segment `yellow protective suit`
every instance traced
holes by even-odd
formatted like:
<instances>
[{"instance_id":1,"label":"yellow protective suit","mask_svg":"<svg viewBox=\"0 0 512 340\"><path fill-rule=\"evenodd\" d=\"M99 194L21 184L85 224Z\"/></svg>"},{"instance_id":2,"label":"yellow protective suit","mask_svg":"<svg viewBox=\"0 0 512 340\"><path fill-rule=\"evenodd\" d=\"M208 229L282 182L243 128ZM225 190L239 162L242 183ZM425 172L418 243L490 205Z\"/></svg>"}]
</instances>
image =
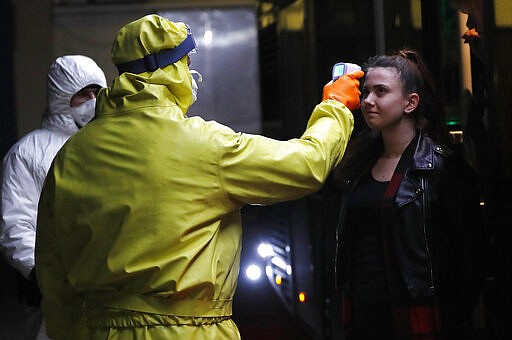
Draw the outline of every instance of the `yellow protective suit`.
<instances>
[{"instance_id":1,"label":"yellow protective suit","mask_svg":"<svg viewBox=\"0 0 512 340\"><path fill-rule=\"evenodd\" d=\"M185 114L192 101L190 72L185 57L175 63L156 71L138 74L124 73L114 80L112 87L101 91L97 100L96 118L71 138L58 154L46 180L39 206L36 252L36 271L43 297L42 307L47 321L48 334L55 339L235 339L240 337L237 328L230 318L239 269L241 242L240 208L245 204L262 204L295 199L319 189L333 167L340 161L353 127L353 115L344 105L332 100L323 101L314 110L302 138L279 141L260 136L234 132L228 127L196 117L188 118ZM112 58L116 64L139 58L160 48L172 48L186 37L187 30L184 24L174 24L154 14L127 25L118 34L112 50Z\"/></svg>"}]
</instances>

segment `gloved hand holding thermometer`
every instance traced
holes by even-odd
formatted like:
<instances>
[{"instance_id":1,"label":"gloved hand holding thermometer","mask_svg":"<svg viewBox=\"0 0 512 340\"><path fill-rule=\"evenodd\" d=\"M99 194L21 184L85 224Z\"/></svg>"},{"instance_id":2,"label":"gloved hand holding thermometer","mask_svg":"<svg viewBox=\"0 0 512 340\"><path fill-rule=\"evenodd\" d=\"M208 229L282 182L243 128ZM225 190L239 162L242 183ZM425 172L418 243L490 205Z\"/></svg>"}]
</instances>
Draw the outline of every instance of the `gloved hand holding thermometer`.
<instances>
[{"instance_id":1,"label":"gloved hand holding thermometer","mask_svg":"<svg viewBox=\"0 0 512 340\"><path fill-rule=\"evenodd\" d=\"M322 100L326 100L330 99L338 101L342 103L352 111L360 107L360 96L359 83L358 79L362 77L364 73L358 65L350 63L336 63L333 68L333 80L324 86Z\"/></svg>"},{"instance_id":2,"label":"gloved hand holding thermometer","mask_svg":"<svg viewBox=\"0 0 512 340\"><path fill-rule=\"evenodd\" d=\"M339 62L334 65L332 71L332 78L333 82L337 80L340 76L360 70L362 69L359 65L352 63Z\"/></svg>"}]
</instances>

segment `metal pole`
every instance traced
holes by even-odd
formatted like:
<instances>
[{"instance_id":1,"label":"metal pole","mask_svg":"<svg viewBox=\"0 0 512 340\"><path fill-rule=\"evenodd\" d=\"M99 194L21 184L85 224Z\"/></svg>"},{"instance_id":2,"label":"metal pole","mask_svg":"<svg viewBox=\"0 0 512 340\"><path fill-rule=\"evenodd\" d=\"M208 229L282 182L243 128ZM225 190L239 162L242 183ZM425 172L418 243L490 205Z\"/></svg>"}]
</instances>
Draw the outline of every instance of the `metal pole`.
<instances>
[{"instance_id":1,"label":"metal pole","mask_svg":"<svg viewBox=\"0 0 512 340\"><path fill-rule=\"evenodd\" d=\"M384 11L384 0L373 0L375 29L376 53L379 54L385 54L385 46L386 48L385 39L385 23L384 16L385 18Z\"/></svg>"}]
</instances>

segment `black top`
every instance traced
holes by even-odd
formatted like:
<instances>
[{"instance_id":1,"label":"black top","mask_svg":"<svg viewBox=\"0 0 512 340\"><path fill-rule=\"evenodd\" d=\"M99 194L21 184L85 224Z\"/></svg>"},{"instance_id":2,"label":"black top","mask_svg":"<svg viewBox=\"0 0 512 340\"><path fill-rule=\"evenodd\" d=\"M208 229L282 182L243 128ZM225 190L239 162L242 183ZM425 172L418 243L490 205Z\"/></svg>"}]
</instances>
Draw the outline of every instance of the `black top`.
<instances>
[{"instance_id":1,"label":"black top","mask_svg":"<svg viewBox=\"0 0 512 340\"><path fill-rule=\"evenodd\" d=\"M346 225L350 228L349 232L351 236L351 260L353 297L360 300L367 301L381 301L389 299L389 294L386 277L383 247L381 210L384 193L389 182L381 182L377 181L370 175L360 181L358 185L353 192L348 202L348 208L346 218Z\"/></svg>"}]
</instances>

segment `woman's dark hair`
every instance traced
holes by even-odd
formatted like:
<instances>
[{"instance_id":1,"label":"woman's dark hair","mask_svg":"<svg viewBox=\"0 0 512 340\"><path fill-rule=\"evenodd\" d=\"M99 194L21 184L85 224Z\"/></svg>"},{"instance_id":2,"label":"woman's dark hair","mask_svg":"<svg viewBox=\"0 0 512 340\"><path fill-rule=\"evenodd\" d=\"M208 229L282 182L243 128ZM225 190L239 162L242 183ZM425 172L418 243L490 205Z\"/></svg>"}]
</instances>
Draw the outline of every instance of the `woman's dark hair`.
<instances>
[{"instance_id":1,"label":"woman's dark hair","mask_svg":"<svg viewBox=\"0 0 512 340\"><path fill-rule=\"evenodd\" d=\"M412 49L403 49L391 55L379 55L369 58L362 68L367 72L369 68L382 67L391 67L396 69L398 73L406 94L417 93L420 99L418 106L412 113L418 130L426 132L431 138L441 143L449 143L450 139L445 123L443 106L437 94L431 74L420 55ZM334 178L341 185L355 174L368 174L383 150L383 143L380 133L366 128L351 139L341 163L335 171Z\"/></svg>"}]
</instances>

